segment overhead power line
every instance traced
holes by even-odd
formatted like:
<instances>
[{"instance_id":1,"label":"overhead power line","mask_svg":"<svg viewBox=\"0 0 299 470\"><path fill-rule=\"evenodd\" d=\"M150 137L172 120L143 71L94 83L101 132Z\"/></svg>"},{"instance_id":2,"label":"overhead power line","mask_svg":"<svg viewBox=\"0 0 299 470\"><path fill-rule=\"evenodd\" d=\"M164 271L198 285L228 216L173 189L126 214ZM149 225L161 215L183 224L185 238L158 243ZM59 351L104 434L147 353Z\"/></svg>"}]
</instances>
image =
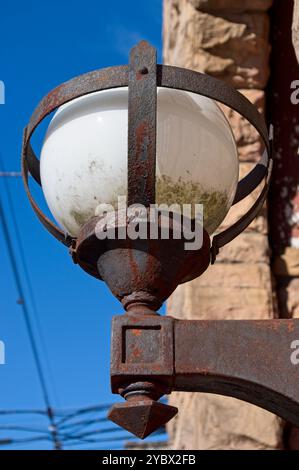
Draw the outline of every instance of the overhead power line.
<instances>
[{"instance_id":1,"label":"overhead power line","mask_svg":"<svg viewBox=\"0 0 299 470\"><path fill-rule=\"evenodd\" d=\"M15 214L14 206L9 186L6 179L3 180L4 188L6 193L8 204L9 209L15 233L18 250L27 286L35 321L36 329L39 337L43 355L46 366L52 385L52 391L54 392L54 396L57 403L57 395L53 378L52 369L51 371L50 363L47 352L46 345L40 322L38 313L37 306L27 265L26 260L24 249L23 247L21 234L18 225L17 218ZM4 163L0 152L0 170L3 170L2 173L5 173L4 168L5 170ZM19 299L19 302L22 302L22 299Z\"/></svg>"},{"instance_id":2,"label":"overhead power line","mask_svg":"<svg viewBox=\"0 0 299 470\"><path fill-rule=\"evenodd\" d=\"M24 301L20 304L23 311L25 322L32 351L41 387L51 428L51 432L55 449L61 449L61 444L57 437L57 433L56 426L47 386L41 363L39 356L28 309L21 280L13 247L1 199L0 200L0 215L4 236L6 243L11 264L16 285L19 297Z\"/></svg>"},{"instance_id":3,"label":"overhead power line","mask_svg":"<svg viewBox=\"0 0 299 470\"><path fill-rule=\"evenodd\" d=\"M29 339L45 404L45 409L19 410L21 409L0 410L0 417L15 416L24 416L28 414L48 418L50 425L44 428L42 424L25 424L22 417L22 423L0 424L0 446L21 445L39 442L52 442L55 449L60 449L64 447L84 446L86 449L86 444L97 444L97 449L101 448L100 444L110 443L109 448L120 448L117 442L121 443L137 439L114 425L104 426L107 421L106 416L96 414L105 412L112 404L96 405L83 408L63 409L53 409L50 400L48 386L40 357L33 327L31 320L29 307L26 300L19 268L2 202L0 196L0 222L1 222L15 281ZM37 331L42 341L42 336L37 314L35 301L20 236L11 196L6 181L6 177L21 177L21 172L5 171L0 171L0 177L4 177L4 182L14 229L17 239L18 249L23 267L23 273L26 279L32 307L35 314ZM6 435L2 437L3 433L8 434L14 432L21 436L11 437ZM165 429L159 429L155 435L165 434ZM3 168L0 154L0 170Z\"/></svg>"},{"instance_id":4,"label":"overhead power line","mask_svg":"<svg viewBox=\"0 0 299 470\"><path fill-rule=\"evenodd\" d=\"M109 448L120 447L128 441L137 439L109 421L106 416L106 411L112 404L96 405L91 407L71 409L54 409L55 416L63 416L68 418L68 423L61 426L57 425L57 437L64 448L69 447L78 447L90 444L107 445L109 442ZM0 424L0 447L20 446L27 444L38 442L51 442L53 439L51 432L41 421L31 422L31 425L24 421L23 416L27 413L32 421L32 415L46 416L45 410L0 410L0 418L9 414L18 416L23 415L20 423ZM79 426L78 417L86 416L86 420L82 419ZM160 429L155 434L164 434L164 429ZM11 433L19 433L11 437ZM90 419L93 415L95 419ZM93 424L92 428L89 427Z\"/></svg>"},{"instance_id":5,"label":"overhead power line","mask_svg":"<svg viewBox=\"0 0 299 470\"><path fill-rule=\"evenodd\" d=\"M0 177L20 177L22 176L21 172L7 171L0 171Z\"/></svg>"}]
</instances>

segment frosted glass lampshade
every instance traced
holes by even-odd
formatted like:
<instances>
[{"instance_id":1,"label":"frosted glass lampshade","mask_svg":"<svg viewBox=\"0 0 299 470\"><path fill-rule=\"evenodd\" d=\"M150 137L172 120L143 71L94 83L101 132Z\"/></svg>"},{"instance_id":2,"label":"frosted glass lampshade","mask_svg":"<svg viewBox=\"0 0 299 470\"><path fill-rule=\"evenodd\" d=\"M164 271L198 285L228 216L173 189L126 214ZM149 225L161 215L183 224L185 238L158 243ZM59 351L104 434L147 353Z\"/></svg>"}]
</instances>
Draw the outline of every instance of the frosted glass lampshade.
<instances>
[{"instance_id":1,"label":"frosted glass lampshade","mask_svg":"<svg viewBox=\"0 0 299 470\"><path fill-rule=\"evenodd\" d=\"M101 203L107 203L117 208L118 196L125 196L127 192L127 143L128 121L128 91L126 87L93 93L74 100L59 108L53 118L47 131L41 153L41 176L42 186L47 203L55 219L66 232L76 237L82 225L95 215L97 206ZM203 203L204 226L210 234L214 232L226 215L232 203L238 180L238 162L236 145L229 125L223 113L214 101L196 94L183 91L158 88L157 133L156 202L168 204L188 204Z\"/></svg>"}]
</instances>

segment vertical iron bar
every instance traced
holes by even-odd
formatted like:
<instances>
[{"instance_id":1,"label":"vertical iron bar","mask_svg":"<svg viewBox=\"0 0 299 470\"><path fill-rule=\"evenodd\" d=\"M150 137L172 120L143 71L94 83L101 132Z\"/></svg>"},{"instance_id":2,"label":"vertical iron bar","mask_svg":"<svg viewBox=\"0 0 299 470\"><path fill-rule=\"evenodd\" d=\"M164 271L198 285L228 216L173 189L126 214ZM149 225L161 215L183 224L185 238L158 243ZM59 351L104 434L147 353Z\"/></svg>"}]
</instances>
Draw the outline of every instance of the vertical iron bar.
<instances>
[{"instance_id":1,"label":"vertical iron bar","mask_svg":"<svg viewBox=\"0 0 299 470\"><path fill-rule=\"evenodd\" d=\"M156 49L145 41L142 41L132 49L130 54L129 77L128 127L128 205L135 204L142 204L147 207L155 201L156 157L156 116L157 104Z\"/></svg>"}]
</instances>

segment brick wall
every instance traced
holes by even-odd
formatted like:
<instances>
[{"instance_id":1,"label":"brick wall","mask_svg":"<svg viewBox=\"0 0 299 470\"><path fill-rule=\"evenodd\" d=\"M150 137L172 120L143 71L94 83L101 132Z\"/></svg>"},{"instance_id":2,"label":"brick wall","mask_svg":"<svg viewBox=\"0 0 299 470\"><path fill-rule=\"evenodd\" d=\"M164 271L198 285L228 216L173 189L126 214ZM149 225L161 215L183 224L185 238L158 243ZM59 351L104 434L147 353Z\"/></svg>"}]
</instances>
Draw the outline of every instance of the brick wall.
<instances>
[{"instance_id":1,"label":"brick wall","mask_svg":"<svg viewBox=\"0 0 299 470\"><path fill-rule=\"evenodd\" d=\"M164 63L185 67L207 73L223 80L239 89L246 96L263 112L265 104L265 89L269 75L269 17L267 11L272 2L268 0L164 0ZM244 233L222 250L218 260L203 276L185 285L179 286L168 302L168 313L178 318L197 319L267 319L277 316L276 300L272 286L268 241L267 212L265 207L259 216ZM279 418L261 409L235 399L208 394L172 393L169 403L179 407L179 416L169 424L171 444L176 449L267 449L280 448L282 440L282 424ZM261 156L261 143L257 135L243 118L231 111L224 110L230 119L239 149L241 162L240 176L244 176ZM223 226L231 222L246 209L252 200L251 195L245 201L235 206L230 216L224 221Z\"/></svg>"}]
</instances>

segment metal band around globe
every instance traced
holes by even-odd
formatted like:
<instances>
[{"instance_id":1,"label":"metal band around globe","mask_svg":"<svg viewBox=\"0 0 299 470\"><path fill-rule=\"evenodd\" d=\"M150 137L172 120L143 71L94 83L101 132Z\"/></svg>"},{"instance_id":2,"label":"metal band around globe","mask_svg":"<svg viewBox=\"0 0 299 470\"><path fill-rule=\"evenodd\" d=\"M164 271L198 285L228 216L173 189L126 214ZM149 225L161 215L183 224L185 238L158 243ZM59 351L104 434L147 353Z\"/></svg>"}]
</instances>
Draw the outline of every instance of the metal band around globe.
<instances>
[{"instance_id":1,"label":"metal band around globe","mask_svg":"<svg viewBox=\"0 0 299 470\"><path fill-rule=\"evenodd\" d=\"M156 65L157 77L153 84L157 87L171 88L195 93L217 101L229 107L240 114L256 129L263 140L267 154L265 162L261 160L248 175L239 181L233 204L239 202L251 193L262 181L266 176L266 183L258 198L249 210L239 220L226 230L214 236L212 244L212 262L214 262L219 248L233 239L250 224L262 206L266 198L272 166L270 155L270 146L267 129L262 116L251 102L234 88L215 78L202 73L176 67L161 65ZM77 98L94 92L108 89L129 86L129 66L120 66L118 67L110 67L84 74L60 85L43 98L33 114L24 134L22 153L22 173L27 195L34 210L39 219L52 235L67 246L71 246L75 239L65 234L43 214L33 199L28 184L28 171L40 185L39 162L31 146L30 140L34 131L43 119L62 105Z\"/></svg>"},{"instance_id":2,"label":"metal band around globe","mask_svg":"<svg viewBox=\"0 0 299 470\"><path fill-rule=\"evenodd\" d=\"M44 226L57 240L61 242L68 247L72 245L72 238L68 236L61 230L49 219L46 216L39 208L33 198L31 194L28 182L28 172L29 174L28 163L24 151L24 143L23 146L21 165L23 182L26 193L30 203L35 213L40 221ZM25 140L26 132L25 128L23 136L23 141Z\"/></svg>"},{"instance_id":3,"label":"metal band around globe","mask_svg":"<svg viewBox=\"0 0 299 470\"><path fill-rule=\"evenodd\" d=\"M146 41L141 41L131 50L130 55L128 93L128 141L127 164L128 169L127 192L127 205L140 204L147 207L155 203L156 181L156 153L157 129L156 125L157 119L157 62L156 64L157 50Z\"/></svg>"}]
</instances>

